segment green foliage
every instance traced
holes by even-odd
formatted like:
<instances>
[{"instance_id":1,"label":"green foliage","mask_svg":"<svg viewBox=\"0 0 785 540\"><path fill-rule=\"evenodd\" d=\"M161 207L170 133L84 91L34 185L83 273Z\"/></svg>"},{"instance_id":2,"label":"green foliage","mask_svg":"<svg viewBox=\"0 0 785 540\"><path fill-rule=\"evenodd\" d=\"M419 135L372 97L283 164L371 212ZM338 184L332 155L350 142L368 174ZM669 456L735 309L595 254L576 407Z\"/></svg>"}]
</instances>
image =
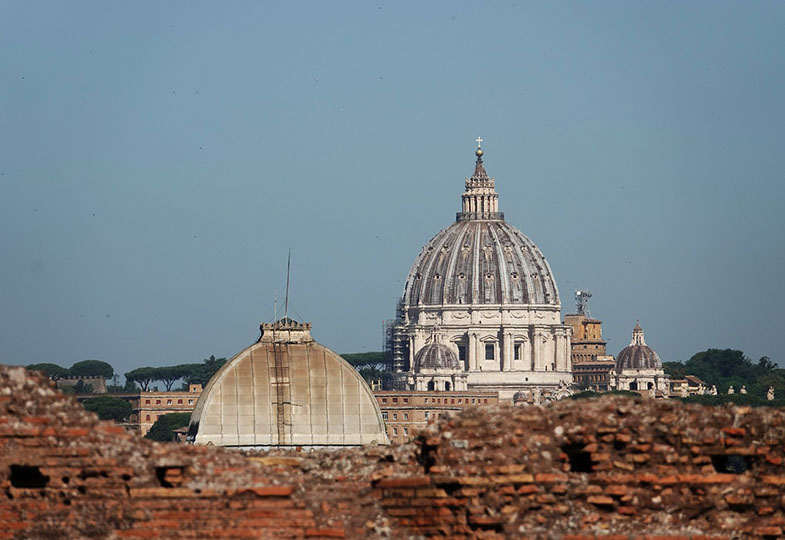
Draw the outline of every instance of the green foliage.
<instances>
[{"instance_id":1,"label":"green foliage","mask_svg":"<svg viewBox=\"0 0 785 540\"><path fill-rule=\"evenodd\" d=\"M673 362L664 364L665 372L675 378L682 378L679 373L694 375L703 380L707 386L716 385L718 392L718 397L727 395L728 388L732 385L737 393L730 396L751 396L749 397L736 397L734 403L742 403L738 400L751 399L750 405L757 399L766 401L766 394L769 387L774 387L776 396L785 398L785 370L781 369L767 357L761 357L757 363L753 363L742 351L730 349L710 349L695 354L684 364ZM737 394L742 386L746 386L748 394ZM716 400L718 405L723 402Z\"/></svg>"},{"instance_id":2,"label":"green foliage","mask_svg":"<svg viewBox=\"0 0 785 540\"><path fill-rule=\"evenodd\" d=\"M172 387L176 381L192 375L194 370L194 366L198 366L198 364L182 364L182 365L153 368L155 371L155 380L163 382L166 388L166 391L171 391Z\"/></svg>"},{"instance_id":3,"label":"green foliage","mask_svg":"<svg viewBox=\"0 0 785 540\"><path fill-rule=\"evenodd\" d=\"M95 376L102 377L106 379L112 378L114 371L111 365L105 362L97 360L85 360L74 364L73 364L69 370L71 375L78 376Z\"/></svg>"},{"instance_id":4,"label":"green foliage","mask_svg":"<svg viewBox=\"0 0 785 540\"><path fill-rule=\"evenodd\" d=\"M191 371L184 376L185 382L189 384L201 384L205 386L217 371L227 362L227 358L217 358L213 355L206 359L200 364L186 364Z\"/></svg>"},{"instance_id":5,"label":"green foliage","mask_svg":"<svg viewBox=\"0 0 785 540\"><path fill-rule=\"evenodd\" d=\"M365 353L353 353L343 354L340 356L356 369L369 385L375 380L383 379L388 366L386 360L384 352L367 352Z\"/></svg>"},{"instance_id":6,"label":"green foliage","mask_svg":"<svg viewBox=\"0 0 785 540\"><path fill-rule=\"evenodd\" d=\"M52 363L38 363L26 366L26 369L32 371L38 371L42 372L51 379L56 380L69 375L71 373L68 369Z\"/></svg>"},{"instance_id":7,"label":"green foliage","mask_svg":"<svg viewBox=\"0 0 785 540\"><path fill-rule=\"evenodd\" d=\"M74 393L79 395L84 394L91 394L95 391L91 384L87 384L82 380L78 380L76 384L72 387Z\"/></svg>"},{"instance_id":8,"label":"green foliage","mask_svg":"<svg viewBox=\"0 0 785 540\"><path fill-rule=\"evenodd\" d=\"M369 367L381 371L385 370L387 364L384 352L367 352L363 353L353 353L341 354L341 357L354 367L358 369L365 367Z\"/></svg>"},{"instance_id":9,"label":"green foliage","mask_svg":"<svg viewBox=\"0 0 785 540\"><path fill-rule=\"evenodd\" d=\"M598 397L613 396L622 396L631 397L637 399L642 399L641 395L635 392L623 390L612 390L614 391L603 392L585 391L574 394L568 397L574 400Z\"/></svg>"},{"instance_id":10,"label":"green foliage","mask_svg":"<svg viewBox=\"0 0 785 540\"><path fill-rule=\"evenodd\" d=\"M99 396L101 397L89 398L82 402L83 406L88 410L97 414L101 420L106 420L111 419L120 422L126 421L128 417L132 412L132 407L130 403L120 398L108 396Z\"/></svg>"},{"instance_id":11,"label":"green foliage","mask_svg":"<svg viewBox=\"0 0 785 540\"><path fill-rule=\"evenodd\" d=\"M152 440L165 442L173 440L174 436L173 430L183 427L188 426L190 421L191 413L170 413L159 417L144 437Z\"/></svg>"},{"instance_id":12,"label":"green foliage","mask_svg":"<svg viewBox=\"0 0 785 540\"><path fill-rule=\"evenodd\" d=\"M126 373L125 374L126 381L130 381L137 384L141 387L142 391L147 392L149 389L149 385L155 380L157 380L155 368L147 367L141 367L143 368L138 368Z\"/></svg>"},{"instance_id":13,"label":"green foliage","mask_svg":"<svg viewBox=\"0 0 785 540\"><path fill-rule=\"evenodd\" d=\"M691 373L687 373L685 365L680 362L663 362L663 369L666 375L673 379L683 379L687 375L694 375Z\"/></svg>"}]
</instances>

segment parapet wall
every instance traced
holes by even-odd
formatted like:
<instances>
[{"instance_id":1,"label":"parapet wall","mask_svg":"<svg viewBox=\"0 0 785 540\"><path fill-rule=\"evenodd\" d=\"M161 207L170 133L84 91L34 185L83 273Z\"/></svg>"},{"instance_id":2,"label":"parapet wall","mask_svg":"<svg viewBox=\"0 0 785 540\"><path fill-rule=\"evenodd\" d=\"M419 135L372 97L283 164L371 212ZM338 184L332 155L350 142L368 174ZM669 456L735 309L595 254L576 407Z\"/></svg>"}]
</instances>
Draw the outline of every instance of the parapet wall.
<instances>
[{"instance_id":1,"label":"parapet wall","mask_svg":"<svg viewBox=\"0 0 785 540\"><path fill-rule=\"evenodd\" d=\"M0 366L0 539L115 538L600 538L718 538L781 537L785 523L785 472L782 465L785 446L785 414L778 409L734 407L713 408L670 402L635 401L621 397L559 402L546 408L472 408L431 424L415 443L398 446L303 453L277 452L249 456L212 447L151 443L87 413L77 402L53 389L49 381L21 369Z\"/></svg>"}]
</instances>

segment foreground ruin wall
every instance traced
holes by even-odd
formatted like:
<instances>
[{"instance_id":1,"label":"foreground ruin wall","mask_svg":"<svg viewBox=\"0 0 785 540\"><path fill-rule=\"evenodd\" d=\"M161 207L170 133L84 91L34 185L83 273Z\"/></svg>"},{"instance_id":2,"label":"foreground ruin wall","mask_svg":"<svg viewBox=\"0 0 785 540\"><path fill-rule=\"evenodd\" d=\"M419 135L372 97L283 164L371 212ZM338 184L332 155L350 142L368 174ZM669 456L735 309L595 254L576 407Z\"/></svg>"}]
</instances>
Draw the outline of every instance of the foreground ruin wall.
<instances>
[{"instance_id":1,"label":"foreground ruin wall","mask_svg":"<svg viewBox=\"0 0 785 540\"><path fill-rule=\"evenodd\" d=\"M636 401L623 397L561 402L546 408L478 408L440 419L410 445L308 453L286 452L246 455L217 448L151 443L95 418L36 374L0 365L0 538L50 539L61 538L509 538L737 538L782 536L785 523L785 472L782 464L785 447L785 415L781 410L738 407L708 408L674 402Z\"/></svg>"}]
</instances>

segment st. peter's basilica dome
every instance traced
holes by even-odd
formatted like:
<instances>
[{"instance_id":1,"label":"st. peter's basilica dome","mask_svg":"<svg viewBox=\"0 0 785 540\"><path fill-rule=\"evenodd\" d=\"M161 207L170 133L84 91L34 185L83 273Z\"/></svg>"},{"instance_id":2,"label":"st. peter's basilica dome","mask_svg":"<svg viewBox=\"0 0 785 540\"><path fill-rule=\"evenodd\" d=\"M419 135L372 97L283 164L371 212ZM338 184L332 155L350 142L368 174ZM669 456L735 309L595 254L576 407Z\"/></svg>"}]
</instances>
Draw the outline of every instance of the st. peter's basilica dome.
<instances>
[{"instance_id":1,"label":"st. peter's basilica dome","mask_svg":"<svg viewBox=\"0 0 785 540\"><path fill-rule=\"evenodd\" d=\"M420 360L437 351L428 336L438 327L442 347L451 352L469 390L498 391L501 399L511 399L514 392L523 390L544 391L559 389L572 381L570 354L570 328L562 324L558 291L551 269L539 248L523 233L505 221L504 214L499 211L499 197L495 189L495 180L486 173L482 149L477 147L474 172L465 182L461 208L455 221L435 235L423 248L410 269L404 290L397 307L396 320L388 329L387 343L397 388L423 389L424 383L417 378ZM428 374L437 377L426 386L445 391L448 382L435 376L455 373L455 368L446 366L436 367L444 373ZM455 389L464 381L456 378L449 385Z\"/></svg>"}]
</instances>

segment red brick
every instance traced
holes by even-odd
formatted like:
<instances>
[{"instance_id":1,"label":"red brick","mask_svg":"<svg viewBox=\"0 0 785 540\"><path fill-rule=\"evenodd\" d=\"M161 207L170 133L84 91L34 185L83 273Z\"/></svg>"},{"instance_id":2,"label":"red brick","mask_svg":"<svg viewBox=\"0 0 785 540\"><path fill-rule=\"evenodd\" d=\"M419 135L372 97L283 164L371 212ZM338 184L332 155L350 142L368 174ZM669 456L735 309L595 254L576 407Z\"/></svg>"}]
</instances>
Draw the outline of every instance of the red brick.
<instances>
[{"instance_id":1,"label":"red brick","mask_svg":"<svg viewBox=\"0 0 785 540\"><path fill-rule=\"evenodd\" d=\"M418 487L431 485L432 479L427 476L415 476L411 477L397 477L381 479L375 485L383 488L388 487L394 488L401 487Z\"/></svg>"},{"instance_id":2,"label":"red brick","mask_svg":"<svg viewBox=\"0 0 785 540\"><path fill-rule=\"evenodd\" d=\"M346 536L344 529L326 528L321 529L306 529L305 536L309 538L315 537L334 538L345 538Z\"/></svg>"}]
</instances>

